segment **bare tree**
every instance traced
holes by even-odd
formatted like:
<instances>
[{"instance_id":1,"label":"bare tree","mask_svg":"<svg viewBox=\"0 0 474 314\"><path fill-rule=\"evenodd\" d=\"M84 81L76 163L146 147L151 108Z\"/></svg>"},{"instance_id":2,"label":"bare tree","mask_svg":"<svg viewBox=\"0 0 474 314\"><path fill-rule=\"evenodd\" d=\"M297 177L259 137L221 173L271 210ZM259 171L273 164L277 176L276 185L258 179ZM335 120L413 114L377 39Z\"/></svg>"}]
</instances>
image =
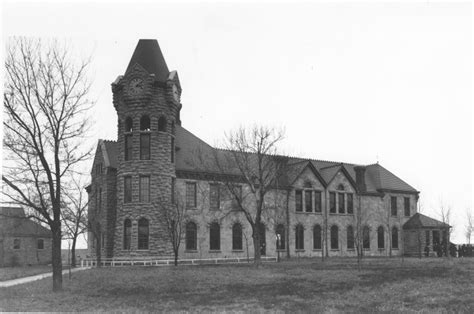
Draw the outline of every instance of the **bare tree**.
<instances>
[{"instance_id":1,"label":"bare tree","mask_svg":"<svg viewBox=\"0 0 474 314\"><path fill-rule=\"evenodd\" d=\"M471 242L472 233L474 232L474 221L471 209L470 208L466 208L466 218L465 233L466 239L468 244L472 243Z\"/></svg>"},{"instance_id":2,"label":"bare tree","mask_svg":"<svg viewBox=\"0 0 474 314\"><path fill-rule=\"evenodd\" d=\"M37 212L41 218L51 229L52 237L53 291L60 291L62 287L61 241L62 237L61 220L62 196L62 181L76 165L90 156L90 150L83 150L82 143L89 126L89 121L85 116L92 104L87 98L90 86L86 78L86 73L90 59L75 62L71 55L72 51L56 42L49 42L45 45L39 40L23 38L13 38L8 41L5 59L4 104L4 165L2 179L8 189L2 189L3 195L12 202Z\"/></svg>"},{"instance_id":3,"label":"bare tree","mask_svg":"<svg viewBox=\"0 0 474 314\"><path fill-rule=\"evenodd\" d=\"M171 201L164 199L160 199L152 205L163 214L164 222L166 226L167 235L173 250L174 256L174 265L177 266L178 264L179 250L185 231L185 214L186 210L185 205L185 200L181 197L177 190L172 197Z\"/></svg>"},{"instance_id":4,"label":"bare tree","mask_svg":"<svg viewBox=\"0 0 474 314\"><path fill-rule=\"evenodd\" d=\"M439 213L438 213L440 217L442 222L448 225L450 225L452 211L451 206L445 204L442 199L440 199L439 204ZM444 249L446 257L450 257L449 247L450 245L450 235L453 230L453 228L452 227L448 227L448 229L443 238L442 241L444 244Z\"/></svg>"},{"instance_id":5,"label":"bare tree","mask_svg":"<svg viewBox=\"0 0 474 314\"><path fill-rule=\"evenodd\" d=\"M227 134L223 146L224 150L214 149L211 157L200 155L201 161L207 165L208 169L217 169L219 173L219 179L235 201L235 211L242 212L252 229L252 236L254 247L254 263L258 266L261 261L261 248L260 229L263 224L262 218L266 215L270 216L271 207L268 207L265 198L270 191L278 188L278 179L282 172L282 162L277 155L277 145L283 138L283 131L261 126L254 126L248 129L242 127L235 131Z\"/></svg>"},{"instance_id":6,"label":"bare tree","mask_svg":"<svg viewBox=\"0 0 474 314\"><path fill-rule=\"evenodd\" d=\"M64 205L61 214L66 238L72 241L71 250L71 267L76 267L76 255L75 253L77 240L79 236L87 231L87 210L89 202L86 195L84 184L74 176L71 179L68 187L64 189Z\"/></svg>"}]
</instances>

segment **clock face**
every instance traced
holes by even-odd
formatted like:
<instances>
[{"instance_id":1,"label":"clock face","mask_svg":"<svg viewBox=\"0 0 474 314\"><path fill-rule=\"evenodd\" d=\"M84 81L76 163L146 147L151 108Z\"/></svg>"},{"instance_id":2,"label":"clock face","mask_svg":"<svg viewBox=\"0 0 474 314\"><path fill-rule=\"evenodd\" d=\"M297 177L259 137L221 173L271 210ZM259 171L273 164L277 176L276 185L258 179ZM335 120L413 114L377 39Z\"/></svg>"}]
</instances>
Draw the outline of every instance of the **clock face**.
<instances>
[{"instance_id":1,"label":"clock face","mask_svg":"<svg viewBox=\"0 0 474 314\"><path fill-rule=\"evenodd\" d=\"M178 102L180 101L180 98L179 91L176 85L173 85L172 89L173 95L174 100Z\"/></svg>"},{"instance_id":2,"label":"clock face","mask_svg":"<svg viewBox=\"0 0 474 314\"><path fill-rule=\"evenodd\" d=\"M144 88L144 83L142 79L138 78L135 78L131 80L129 84L129 91L133 96L142 92Z\"/></svg>"}]
</instances>

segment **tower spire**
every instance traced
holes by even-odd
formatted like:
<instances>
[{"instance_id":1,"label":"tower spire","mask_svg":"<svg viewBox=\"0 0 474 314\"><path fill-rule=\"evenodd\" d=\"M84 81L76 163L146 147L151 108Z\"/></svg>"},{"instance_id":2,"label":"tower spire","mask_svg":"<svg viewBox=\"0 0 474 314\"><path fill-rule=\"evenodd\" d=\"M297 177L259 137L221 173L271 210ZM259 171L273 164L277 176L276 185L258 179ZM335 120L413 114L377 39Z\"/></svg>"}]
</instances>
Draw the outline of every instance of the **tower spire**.
<instances>
[{"instance_id":1,"label":"tower spire","mask_svg":"<svg viewBox=\"0 0 474 314\"><path fill-rule=\"evenodd\" d=\"M170 72L164 58L160 48L157 40L153 39L140 39L136 47L132 57L127 68L126 73L130 71L137 63L145 69L149 73L155 75L155 80L162 82L165 82L168 78Z\"/></svg>"}]
</instances>

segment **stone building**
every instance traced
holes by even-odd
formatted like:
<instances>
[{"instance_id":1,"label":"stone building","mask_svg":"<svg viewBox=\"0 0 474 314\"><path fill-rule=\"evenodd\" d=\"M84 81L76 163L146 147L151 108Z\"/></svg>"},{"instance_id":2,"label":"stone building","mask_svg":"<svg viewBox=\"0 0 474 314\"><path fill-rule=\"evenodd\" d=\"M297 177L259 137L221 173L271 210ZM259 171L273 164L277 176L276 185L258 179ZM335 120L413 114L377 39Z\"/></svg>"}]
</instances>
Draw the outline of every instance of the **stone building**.
<instances>
[{"instance_id":1,"label":"stone building","mask_svg":"<svg viewBox=\"0 0 474 314\"><path fill-rule=\"evenodd\" d=\"M125 72L112 83L113 103L117 113L118 132L116 141L99 140L91 173L91 183L87 188L90 200L89 215L96 223L98 232L89 233L89 248L94 255L93 247L98 244L105 257L149 256L170 256L171 248L164 223L163 208L175 197L181 198L186 208L185 235L179 254L183 258L229 257L253 255L251 229L243 214L235 210L234 200L222 187L222 172L201 166L196 159L198 154L222 156L230 152L212 147L183 127L180 117L182 106L180 99L182 90L177 72L169 70L156 40L140 40ZM278 250L290 255L309 256L354 256L358 245L362 246L365 255L402 255L402 226L416 211L419 192L380 164L360 165L298 157L272 156L283 173L266 201L268 209L259 232L264 238L261 254L274 256ZM240 188L244 195L249 189L243 183ZM277 233L282 241L276 242Z\"/></svg>"},{"instance_id":2,"label":"stone building","mask_svg":"<svg viewBox=\"0 0 474 314\"><path fill-rule=\"evenodd\" d=\"M51 263L52 257L51 253L52 245L52 236L50 230L31 220L26 217L23 208L17 207L0 207L0 267L42 264L47 264Z\"/></svg>"}]
</instances>

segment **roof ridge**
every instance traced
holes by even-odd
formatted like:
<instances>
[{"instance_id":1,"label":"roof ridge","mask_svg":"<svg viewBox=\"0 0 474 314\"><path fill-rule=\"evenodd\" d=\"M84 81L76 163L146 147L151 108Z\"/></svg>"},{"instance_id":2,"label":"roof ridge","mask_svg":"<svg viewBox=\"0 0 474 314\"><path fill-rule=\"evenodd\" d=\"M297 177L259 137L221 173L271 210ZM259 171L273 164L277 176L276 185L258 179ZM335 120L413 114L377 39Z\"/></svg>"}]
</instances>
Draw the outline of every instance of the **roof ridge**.
<instances>
[{"instance_id":1,"label":"roof ridge","mask_svg":"<svg viewBox=\"0 0 474 314\"><path fill-rule=\"evenodd\" d=\"M328 166L320 168L320 170L322 170L332 168L339 166L343 166L343 163L339 163L337 164Z\"/></svg>"}]
</instances>

